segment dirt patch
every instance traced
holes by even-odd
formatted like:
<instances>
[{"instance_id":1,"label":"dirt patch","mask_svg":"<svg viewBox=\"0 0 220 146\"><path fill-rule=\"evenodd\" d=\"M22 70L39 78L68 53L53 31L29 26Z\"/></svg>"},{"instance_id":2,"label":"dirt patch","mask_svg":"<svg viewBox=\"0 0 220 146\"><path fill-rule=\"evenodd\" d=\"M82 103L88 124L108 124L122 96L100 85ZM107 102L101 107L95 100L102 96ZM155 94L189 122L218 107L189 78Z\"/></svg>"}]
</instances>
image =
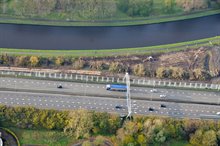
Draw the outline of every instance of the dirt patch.
<instances>
[{"instance_id":1,"label":"dirt patch","mask_svg":"<svg viewBox=\"0 0 220 146\"><path fill-rule=\"evenodd\" d=\"M24 146L48 146L46 145L21 145Z\"/></svg>"},{"instance_id":2,"label":"dirt patch","mask_svg":"<svg viewBox=\"0 0 220 146\"><path fill-rule=\"evenodd\" d=\"M70 145L73 146L82 146L83 143L86 143L92 146L97 146L95 145L104 146L114 146L114 144L108 139L102 136L97 136L99 137L92 137L86 140L81 140L80 142Z\"/></svg>"},{"instance_id":3,"label":"dirt patch","mask_svg":"<svg viewBox=\"0 0 220 146\"><path fill-rule=\"evenodd\" d=\"M183 51L167 53L165 54L158 54L150 56L145 55L123 56L110 57L102 58L83 58L85 61L89 63L97 61L101 61L107 64L109 64L113 62L117 62L122 64L128 68L128 73L130 68L131 73L132 72L135 65L139 64L143 64L145 68L149 74L149 77L154 77L155 71L156 73L157 68L162 67L168 68L171 67L176 67L181 68L185 71L189 72L193 72L196 69L200 69L205 71L209 73L212 77L216 77L219 76L220 70L220 47L216 46L214 47L202 47L195 49L191 49ZM114 75L107 71L106 72L102 72L102 74L109 75Z\"/></svg>"},{"instance_id":4,"label":"dirt patch","mask_svg":"<svg viewBox=\"0 0 220 146\"><path fill-rule=\"evenodd\" d=\"M160 66L169 67L169 66L176 67L182 67L184 69L192 70L196 68L203 68L204 66L204 61L207 54L208 48L206 48L200 47L202 48L189 50L187 51L177 52L166 54L161 55L158 60Z\"/></svg>"}]
</instances>

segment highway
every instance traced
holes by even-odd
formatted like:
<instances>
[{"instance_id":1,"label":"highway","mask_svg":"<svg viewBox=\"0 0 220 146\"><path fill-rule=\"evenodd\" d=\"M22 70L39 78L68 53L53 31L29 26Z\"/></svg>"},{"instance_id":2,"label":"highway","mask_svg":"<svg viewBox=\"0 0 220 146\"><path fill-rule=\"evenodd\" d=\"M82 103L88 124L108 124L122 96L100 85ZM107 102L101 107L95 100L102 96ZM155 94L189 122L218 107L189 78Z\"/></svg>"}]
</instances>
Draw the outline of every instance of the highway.
<instances>
[{"instance_id":1,"label":"highway","mask_svg":"<svg viewBox=\"0 0 220 146\"><path fill-rule=\"evenodd\" d=\"M74 109L86 109L90 110L108 112L113 113L117 113L121 115L125 115L127 113L126 100L124 99L113 98L97 97L78 96L70 95L47 94L39 93L12 92L10 91L0 91L0 104L12 106L33 106L38 108L51 109L65 110ZM134 114L149 115L157 115L173 117L181 118L185 117L192 118L220 118L216 113L220 111L220 106L208 105L195 104L175 103L171 103L155 101L148 101L132 100L132 111ZM119 105L123 107L122 109L116 109L115 106ZM160 105L165 104L167 108L161 108ZM153 111L148 110L149 106L155 110Z\"/></svg>"},{"instance_id":2,"label":"highway","mask_svg":"<svg viewBox=\"0 0 220 146\"><path fill-rule=\"evenodd\" d=\"M108 91L105 89L105 84L93 84L85 83L67 82L55 81L41 80L25 79L17 78L1 77L0 80L0 89L3 90L7 89L26 90L24 91L29 90L33 92L45 92L50 93L69 94L76 95L91 96L110 97L121 98L125 98L125 94L124 92L120 92ZM181 102L195 102L213 104L220 104L220 92L211 92L187 90L169 89L165 89L157 88L158 92L154 93L153 93L149 91L153 88L141 87L131 87L131 98L134 99L140 99L156 100L173 101L175 100ZM57 85L59 85L60 83L63 87L63 89L57 89ZM161 99L159 95L166 95L166 99Z\"/></svg>"}]
</instances>

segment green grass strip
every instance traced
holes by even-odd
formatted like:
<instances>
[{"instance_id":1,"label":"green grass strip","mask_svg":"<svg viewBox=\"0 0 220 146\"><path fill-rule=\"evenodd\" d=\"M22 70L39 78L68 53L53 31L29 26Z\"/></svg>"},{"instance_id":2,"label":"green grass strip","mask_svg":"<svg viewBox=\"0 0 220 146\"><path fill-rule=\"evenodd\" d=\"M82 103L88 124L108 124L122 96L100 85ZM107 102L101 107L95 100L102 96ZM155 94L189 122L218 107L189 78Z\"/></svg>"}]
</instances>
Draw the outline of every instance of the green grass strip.
<instances>
[{"instance_id":1,"label":"green grass strip","mask_svg":"<svg viewBox=\"0 0 220 146\"><path fill-rule=\"evenodd\" d=\"M18 56L22 55L31 56L43 56L48 57L57 56L61 56L82 57L90 57L94 56L97 57L114 56L123 55L121 56L128 55L135 55L144 54L148 55L154 53L164 53L176 51L179 51L191 48L197 48L201 46L211 46L216 43L220 45L220 36L216 36L216 37L207 38L198 40L184 42L172 44L153 46L148 47L130 48L113 49L103 50L40 50L22 49L2 48L0 50L0 54L6 53L7 54Z\"/></svg>"}]
</instances>

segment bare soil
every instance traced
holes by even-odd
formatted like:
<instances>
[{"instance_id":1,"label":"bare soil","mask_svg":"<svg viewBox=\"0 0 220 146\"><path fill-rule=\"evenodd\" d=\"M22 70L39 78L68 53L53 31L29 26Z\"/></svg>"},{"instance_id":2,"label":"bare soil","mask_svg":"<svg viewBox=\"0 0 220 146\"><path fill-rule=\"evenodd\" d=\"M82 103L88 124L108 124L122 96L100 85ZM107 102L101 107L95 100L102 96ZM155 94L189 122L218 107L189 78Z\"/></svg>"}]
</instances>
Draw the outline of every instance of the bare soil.
<instances>
[{"instance_id":1,"label":"bare soil","mask_svg":"<svg viewBox=\"0 0 220 146\"><path fill-rule=\"evenodd\" d=\"M102 58L83 58L84 60L88 62L97 61L101 61L107 64L109 64L112 62L118 62L124 65L125 66L132 68L132 66L136 65L137 64L143 64L147 70L151 72L155 72L158 67L178 67L182 68L186 71L190 72L197 68L210 72L211 76L215 77L219 76L220 70L220 47L216 46L214 47L202 47L195 49L191 49L183 51L174 52L162 54L155 54L151 56L143 55L125 56L121 56ZM110 75L111 74L107 71L108 72L102 72L102 74ZM152 57L152 59L148 58Z\"/></svg>"}]
</instances>

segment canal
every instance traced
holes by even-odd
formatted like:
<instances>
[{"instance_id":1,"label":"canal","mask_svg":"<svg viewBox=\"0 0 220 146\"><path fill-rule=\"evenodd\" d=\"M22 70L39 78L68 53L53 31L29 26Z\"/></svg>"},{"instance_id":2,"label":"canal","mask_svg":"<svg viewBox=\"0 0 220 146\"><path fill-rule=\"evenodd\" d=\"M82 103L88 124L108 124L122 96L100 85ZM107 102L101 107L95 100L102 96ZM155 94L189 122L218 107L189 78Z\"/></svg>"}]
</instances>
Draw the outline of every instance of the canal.
<instances>
[{"instance_id":1,"label":"canal","mask_svg":"<svg viewBox=\"0 0 220 146\"><path fill-rule=\"evenodd\" d=\"M30 25L8 24L0 24L0 48L11 48L34 49L52 49L56 50L61 49L65 50L98 49L107 49L128 48L149 46L165 44L174 43L193 40L216 36L220 34L220 14L214 15L200 18L171 22L156 24L134 26L114 27L88 27L80 26L76 27L44 26Z\"/></svg>"}]
</instances>

